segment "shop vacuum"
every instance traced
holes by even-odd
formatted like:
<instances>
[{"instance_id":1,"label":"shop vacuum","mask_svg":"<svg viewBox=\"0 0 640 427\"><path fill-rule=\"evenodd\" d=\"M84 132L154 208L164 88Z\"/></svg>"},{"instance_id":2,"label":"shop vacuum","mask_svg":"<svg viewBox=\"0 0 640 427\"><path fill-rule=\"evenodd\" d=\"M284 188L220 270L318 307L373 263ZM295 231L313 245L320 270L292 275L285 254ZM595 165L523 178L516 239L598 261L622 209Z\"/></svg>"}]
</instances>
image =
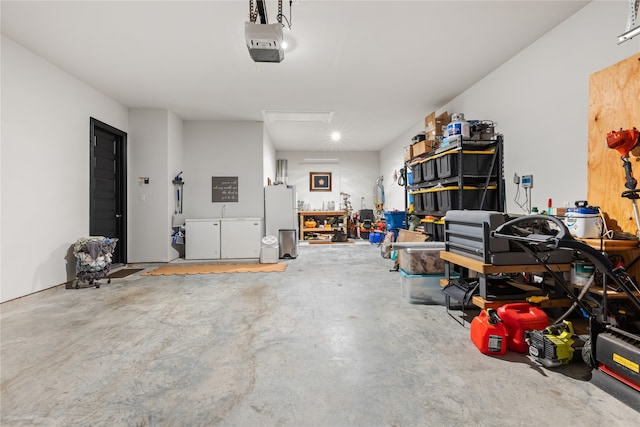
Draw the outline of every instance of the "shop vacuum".
<instances>
[{"instance_id":1,"label":"shop vacuum","mask_svg":"<svg viewBox=\"0 0 640 427\"><path fill-rule=\"evenodd\" d=\"M627 273L623 267L615 266L605 255L572 237L566 225L557 218L546 215L530 215L510 220L490 233L492 237L509 239L536 259L573 300L573 304L554 324L541 331L528 331L526 337L529 347L529 354L546 367L560 366L572 360L577 349L581 347L582 359L593 368L591 382L634 409L640 411L640 300L637 296L640 290L633 279ZM612 303L605 298L595 307L582 301L593 281L584 286L578 295L574 294L561 277L546 264L545 252L552 249L563 249L571 251L591 262L603 276L603 286L625 294L624 307L615 310ZM576 308L589 318L589 332L584 341L577 343L580 337L575 336L571 323L565 320ZM540 234L529 231L532 223L537 225L534 230L545 229L539 225L546 223L552 234Z\"/></svg>"}]
</instances>

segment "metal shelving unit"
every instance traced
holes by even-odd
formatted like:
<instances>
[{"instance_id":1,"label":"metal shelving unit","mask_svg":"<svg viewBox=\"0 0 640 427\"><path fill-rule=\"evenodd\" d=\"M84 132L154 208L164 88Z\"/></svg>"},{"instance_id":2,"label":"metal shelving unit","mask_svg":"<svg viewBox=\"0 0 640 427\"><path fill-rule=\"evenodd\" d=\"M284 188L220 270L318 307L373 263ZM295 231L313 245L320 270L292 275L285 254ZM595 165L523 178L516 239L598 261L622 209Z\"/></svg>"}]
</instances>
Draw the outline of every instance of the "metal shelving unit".
<instances>
[{"instance_id":1,"label":"metal shelving unit","mask_svg":"<svg viewBox=\"0 0 640 427\"><path fill-rule=\"evenodd\" d=\"M499 134L492 139L483 141L465 139L404 163L405 167L412 170L413 184L405 183L405 211L409 212L409 194L413 195L414 208L413 215L442 217L450 209L465 209L505 211L505 197L503 136Z\"/></svg>"}]
</instances>

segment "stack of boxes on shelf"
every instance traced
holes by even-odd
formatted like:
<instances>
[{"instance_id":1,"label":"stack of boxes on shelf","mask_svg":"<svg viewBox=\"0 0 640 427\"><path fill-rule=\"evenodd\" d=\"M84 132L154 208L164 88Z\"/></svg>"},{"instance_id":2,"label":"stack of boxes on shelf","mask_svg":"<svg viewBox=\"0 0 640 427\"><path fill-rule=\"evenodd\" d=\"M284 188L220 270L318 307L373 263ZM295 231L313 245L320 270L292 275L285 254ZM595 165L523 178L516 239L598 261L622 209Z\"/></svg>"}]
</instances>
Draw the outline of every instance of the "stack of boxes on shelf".
<instances>
[{"instance_id":1,"label":"stack of boxes on shelf","mask_svg":"<svg viewBox=\"0 0 640 427\"><path fill-rule=\"evenodd\" d=\"M437 116L435 112L432 113L425 117L425 125L424 138L414 138L411 145L404 147L404 161L406 162L431 152L438 148L450 119L447 111Z\"/></svg>"}]
</instances>

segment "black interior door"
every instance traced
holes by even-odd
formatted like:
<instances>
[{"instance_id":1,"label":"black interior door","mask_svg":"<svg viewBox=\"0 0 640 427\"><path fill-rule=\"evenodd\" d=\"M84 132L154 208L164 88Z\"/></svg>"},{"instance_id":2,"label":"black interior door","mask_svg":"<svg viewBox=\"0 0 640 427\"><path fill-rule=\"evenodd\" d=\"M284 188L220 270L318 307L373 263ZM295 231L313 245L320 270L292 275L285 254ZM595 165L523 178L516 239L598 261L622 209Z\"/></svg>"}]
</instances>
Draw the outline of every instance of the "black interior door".
<instances>
[{"instance_id":1,"label":"black interior door","mask_svg":"<svg viewBox=\"0 0 640 427\"><path fill-rule=\"evenodd\" d=\"M112 263L127 263L126 250L127 245L126 226L126 134L121 131L91 117L90 124L91 132L90 139L91 143L90 190L90 236L102 236L119 239L113 254Z\"/></svg>"}]
</instances>

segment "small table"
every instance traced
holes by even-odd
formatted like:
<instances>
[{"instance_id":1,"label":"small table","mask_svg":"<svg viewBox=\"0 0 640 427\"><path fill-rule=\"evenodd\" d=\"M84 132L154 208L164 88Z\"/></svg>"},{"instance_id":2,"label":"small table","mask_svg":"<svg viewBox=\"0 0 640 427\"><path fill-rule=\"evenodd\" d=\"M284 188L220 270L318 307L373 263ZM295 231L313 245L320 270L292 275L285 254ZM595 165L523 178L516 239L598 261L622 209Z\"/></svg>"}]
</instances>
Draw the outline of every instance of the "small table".
<instances>
[{"instance_id":1,"label":"small table","mask_svg":"<svg viewBox=\"0 0 640 427\"><path fill-rule=\"evenodd\" d=\"M486 264L479 260L471 258L455 253L447 251L440 251L440 258L445 261L445 278L450 279L451 264L458 265L478 273L479 285L479 296L485 300L487 297L487 282L486 278L488 274L528 273L545 272L546 270L544 266L540 264L530 264L508 265L499 266L491 264ZM559 273L571 271L571 264L548 264L550 271Z\"/></svg>"}]
</instances>

